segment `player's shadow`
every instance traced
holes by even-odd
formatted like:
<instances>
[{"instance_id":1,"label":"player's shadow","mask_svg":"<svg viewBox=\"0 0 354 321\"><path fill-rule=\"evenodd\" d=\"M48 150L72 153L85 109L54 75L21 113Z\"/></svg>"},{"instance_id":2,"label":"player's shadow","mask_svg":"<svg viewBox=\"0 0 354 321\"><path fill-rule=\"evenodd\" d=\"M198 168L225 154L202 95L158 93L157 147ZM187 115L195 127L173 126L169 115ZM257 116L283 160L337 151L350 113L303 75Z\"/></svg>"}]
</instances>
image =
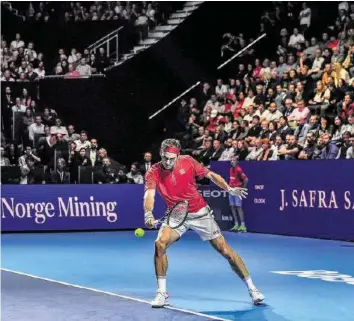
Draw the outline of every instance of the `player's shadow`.
<instances>
[{"instance_id":1,"label":"player's shadow","mask_svg":"<svg viewBox=\"0 0 354 321\"><path fill-rule=\"evenodd\" d=\"M201 313L226 319L230 320L241 321L292 321L285 317L274 312L272 307L265 304L260 306L254 307L254 306L249 309L241 311L201 311Z\"/></svg>"}]
</instances>

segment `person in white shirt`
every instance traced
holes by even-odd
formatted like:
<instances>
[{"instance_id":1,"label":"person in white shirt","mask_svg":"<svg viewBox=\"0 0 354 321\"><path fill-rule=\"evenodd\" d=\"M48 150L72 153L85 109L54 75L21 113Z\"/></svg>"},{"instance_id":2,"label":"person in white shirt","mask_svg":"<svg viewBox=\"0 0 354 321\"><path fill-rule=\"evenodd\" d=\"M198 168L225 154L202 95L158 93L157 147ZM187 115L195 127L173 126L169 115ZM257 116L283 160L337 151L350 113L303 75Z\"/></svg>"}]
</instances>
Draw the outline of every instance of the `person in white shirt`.
<instances>
[{"instance_id":1,"label":"person in white shirt","mask_svg":"<svg viewBox=\"0 0 354 321\"><path fill-rule=\"evenodd\" d=\"M139 166L138 163L134 163L131 165L131 169L130 171L127 175L128 181L129 183L140 184L144 184L144 179L140 172L139 173L138 166Z\"/></svg>"},{"instance_id":2,"label":"person in white shirt","mask_svg":"<svg viewBox=\"0 0 354 321\"><path fill-rule=\"evenodd\" d=\"M298 29L296 28L294 28L294 32L290 37L290 39L288 45L290 47L294 47L294 49L297 45L305 42L304 36L301 34L300 34Z\"/></svg>"},{"instance_id":3,"label":"person in white shirt","mask_svg":"<svg viewBox=\"0 0 354 321\"><path fill-rule=\"evenodd\" d=\"M253 90L250 89L248 92L248 95L245 100L243 105L242 106L243 109L247 109L249 106L254 104L255 96Z\"/></svg>"},{"instance_id":4,"label":"person in white shirt","mask_svg":"<svg viewBox=\"0 0 354 321\"><path fill-rule=\"evenodd\" d=\"M42 121L41 116L36 116L35 118L35 122L28 127L29 133L29 138L32 142L34 139L34 135L37 134L43 134L44 136L44 127L45 127L42 123Z\"/></svg>"},{"instance_id":5,"label":"person in white shirt","mask_svg":"<svg viewBox=\"0 0 354 321\"><path fill-rule=\"evenodd\" d=\"M62 122L61 119L57 118L55 121L55 125L51 127L50 131L51 135L53 135L62 134L64 137L68 135L68 134L67 130L65 126L62 126Z\"/></svg>"},{"instance_id":6,"label":"person in white shirt","mask_svg":"<svg viewBox=\"0 0 354 321\"><path fill-rule=\"evenodd\" d=\"M299 16L300 24L300 28L302 31L303 32L308 28L310 27L311 23L311 9L308 7L306 2L305 1L302 5L303 9L300 13Z\"/></svg>"},{"instance_id":7,"label":"person in white shirt","mask_svg":"<svg viewBox=\"0 0 354 321\"><path fill-rule=\"evenodd\" d=\"M16 112L25 113L26 111L26 106L22 105L21 104L21 99L18 97L16 97L16 103L12 108L12 112Z\"/></svg>"},{"instance_id":8,"label":"person in white shirt","mask_svg":"<svg viewBox=\"0 0 354 321\"><path fill-rule=\"evenodd\" d=\"M82 148L86 149L90 148L91 145L89 141L88 140L87 132L82 130L80 133L80 139L75 141L76 146L76 150L77 152L81 150Z\"/></svg>"},{"instance_id":9,"label":"person in white shirt","mask_svg":"<svg viewBox=\"0 0 354 321\"><path fill-rule=\"evenodd\" d=\"M322 58L322 53L320 49L317 49L315 55L315 57L313 61L312 67L309 71L308 75L312 75L311 76L313 80L317 80L321 79L323 72L322 67L324 60L323 56Z\"/></svg>"},{"instance_id":10,"label":"person in white shirt","mask_svg":"<svg viewBox=\"0 0 354 321\"><path fill-rule=\"evenodd\" d=\"M277 107L276 103L271 103L268 109L262 114L262 118L263 118L269 122L272 121L278 121L283 115L277 108Z\"/></svg>"},{"instance_id":11,"label":"person in white shirt","mask_svg":"<svg viewBox=\"0 0 354 321\"><path fill-rule=\"evenodd\" d=\"M225 148L221 155L219 159L219 161L231 161L232 156L235 155L235 150L232 145L233 140L231 139L233 138L228 138L225 143Z\"/></svg>"},{"instance_id":12,"label":"person in white shirt","mask_svg":"<svg viewBox=\"0 0 354 321\"><path fill-rule=\"evenodd\" d=\"M38 78L43 78L45 77L45 73L44 64L45 63L41 62L38 64L38 68L34 69L34 71L38 76Z\"/></svg>"},{"instance_id":13,"label":"person in white shirt","mask_svg":"<svg viewBox=\"0 0 354 321\"><path fill-rule=\"evenodd\" d=\"M223 80L221 79L217 79L217 84L215 88L215 91L216 95L223 95L227 93L228 91L228 86L223 84Z\"/></svg>"},{"instance_id":14,"label":"person in white shirt","mask_svg":"<svg viewBox=\"0 0 354 321\"><path fill-rule=\"evenodd\" d=\"M19 33L17 33L15 37L15 40L11 42L10 46L11 50L15 50L25 46L25 44L21 39L21 37Z\"/></svg>"}]
</instances>

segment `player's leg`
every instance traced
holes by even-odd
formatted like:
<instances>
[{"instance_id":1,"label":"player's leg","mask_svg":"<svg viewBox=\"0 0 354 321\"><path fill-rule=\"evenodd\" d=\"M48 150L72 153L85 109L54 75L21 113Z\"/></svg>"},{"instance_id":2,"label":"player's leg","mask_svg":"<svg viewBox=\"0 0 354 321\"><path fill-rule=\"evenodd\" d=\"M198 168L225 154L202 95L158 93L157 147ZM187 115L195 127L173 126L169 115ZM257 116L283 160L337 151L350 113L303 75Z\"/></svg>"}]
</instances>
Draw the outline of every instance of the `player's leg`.
<instances>
[{"instance_id":1,"label":"player's leg","mask_svg":"<svg viewBox=\"0 0 354 321\"><path fill-rule=\"evenodd\" d=\"M254 304L260 304L264 299L264 297L255 286L245 265L242 259L229 245L223 236L221 235L209 241L215 250L220 253L223 257L227 259L231 267L236 274L243 280L247 287Z\"/></svg>"},{"instance_id":2,"label":"player's leg","mask_svg":"<svg viewBox=\"0 0 354 321\"><path fill-rule=\"evenodd\" d=\"M168 298L166 284L166 278L168 265L168 261L166 251L169 246L170 246L180 238L181 234L165 225L161 226L158 236L155 242L155 250L154 257L155 271L157 282L157 293L155 299L151 303L152 307L162 307L168 304Z\"/></svg>"},{"instance_id":3,"label":"player's leg","mask_svg":"<svg viewBox=\"0 0 354 321\"><path fill-rule=\"evenodd\" d=\"M235 202L235 196L231 195L229 195L229 203L231 212L234 219L234 225L231 230L233 231L237 231L239 227L239 224L237 214L237 208Z\"/></svg>"},{"instance_id":4,"label":"player's leg","mask_svg":"<svg viewBox=\"0 0 354 321\"><path fill-rule=\"evenodd\" d=\"M209 215L203 217L199 219L191 220L187 221L187 226L193 230L198 233L202 240L209 241L214 248L225 258L227 259L230 265L233 270L245 283L248 288L250 296L255 304L258 304L263 301L264 297L257 289L254 285L247 269L243 261L239 255L229 246L221 232L219 227L210 211Z\"/></svg>"}]
</instances>

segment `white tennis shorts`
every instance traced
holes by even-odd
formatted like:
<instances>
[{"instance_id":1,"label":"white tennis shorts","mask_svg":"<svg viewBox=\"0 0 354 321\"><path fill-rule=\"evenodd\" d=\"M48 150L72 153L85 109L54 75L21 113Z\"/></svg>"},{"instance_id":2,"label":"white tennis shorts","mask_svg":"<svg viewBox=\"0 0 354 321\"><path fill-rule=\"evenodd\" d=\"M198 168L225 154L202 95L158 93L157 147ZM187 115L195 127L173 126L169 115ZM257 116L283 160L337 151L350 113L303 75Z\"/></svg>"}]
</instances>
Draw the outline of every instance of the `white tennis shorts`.
<instances>
[{"instance_id":1,"label":"white tennis shorts","mask_svg":"<svg viewBox=\"0 0 354 321\"><path fill-rule=\"evenodd\" d=\"M200 237L204 241L209 241L214 239L222 235L221 231L218 225L215 220L211 210L209 207L205 207L196 213L189 213L187 218L183 225L173 230L178 233L180 237L186 232L190 229L196 232ZM167 223L163 223L160 228L160 232L164 227L168 227ZM192 217L202 216L201 218L194 218ZM207 214L204 216L201 215Z\"/></svg>"}]
</instances>

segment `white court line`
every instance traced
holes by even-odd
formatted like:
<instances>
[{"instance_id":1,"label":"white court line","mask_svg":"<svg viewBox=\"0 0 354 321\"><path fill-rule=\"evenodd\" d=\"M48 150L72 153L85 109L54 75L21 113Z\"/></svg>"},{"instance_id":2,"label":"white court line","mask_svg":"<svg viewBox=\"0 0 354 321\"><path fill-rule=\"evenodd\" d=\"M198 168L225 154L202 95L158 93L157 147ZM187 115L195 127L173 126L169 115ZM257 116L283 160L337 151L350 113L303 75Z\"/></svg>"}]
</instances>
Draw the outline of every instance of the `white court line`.
<instances>
[{"instance_id":1,"label":"white court line","mask_svg":"<svg viewBox=\"0 0 354 321\"><path fill-rule=\"evenodd\" d=\"M75 288L82 289L108 295L117 297L138 302L148 304L151 302L140 299L126 296L111 292L101 290L82 286L60 281L55 280L48 278L41 277L25 273L17 271L10 270L5 268L0 268L3 272L4 271L24 276L32 278L46 281L67 286ZM189 310L174 307L170 306L165 306L164 308L171 310L182 312L199 316L207 318L213 320L229 321L231 320L208 315L201 313Z\"/></svg>"}]
</instances>

